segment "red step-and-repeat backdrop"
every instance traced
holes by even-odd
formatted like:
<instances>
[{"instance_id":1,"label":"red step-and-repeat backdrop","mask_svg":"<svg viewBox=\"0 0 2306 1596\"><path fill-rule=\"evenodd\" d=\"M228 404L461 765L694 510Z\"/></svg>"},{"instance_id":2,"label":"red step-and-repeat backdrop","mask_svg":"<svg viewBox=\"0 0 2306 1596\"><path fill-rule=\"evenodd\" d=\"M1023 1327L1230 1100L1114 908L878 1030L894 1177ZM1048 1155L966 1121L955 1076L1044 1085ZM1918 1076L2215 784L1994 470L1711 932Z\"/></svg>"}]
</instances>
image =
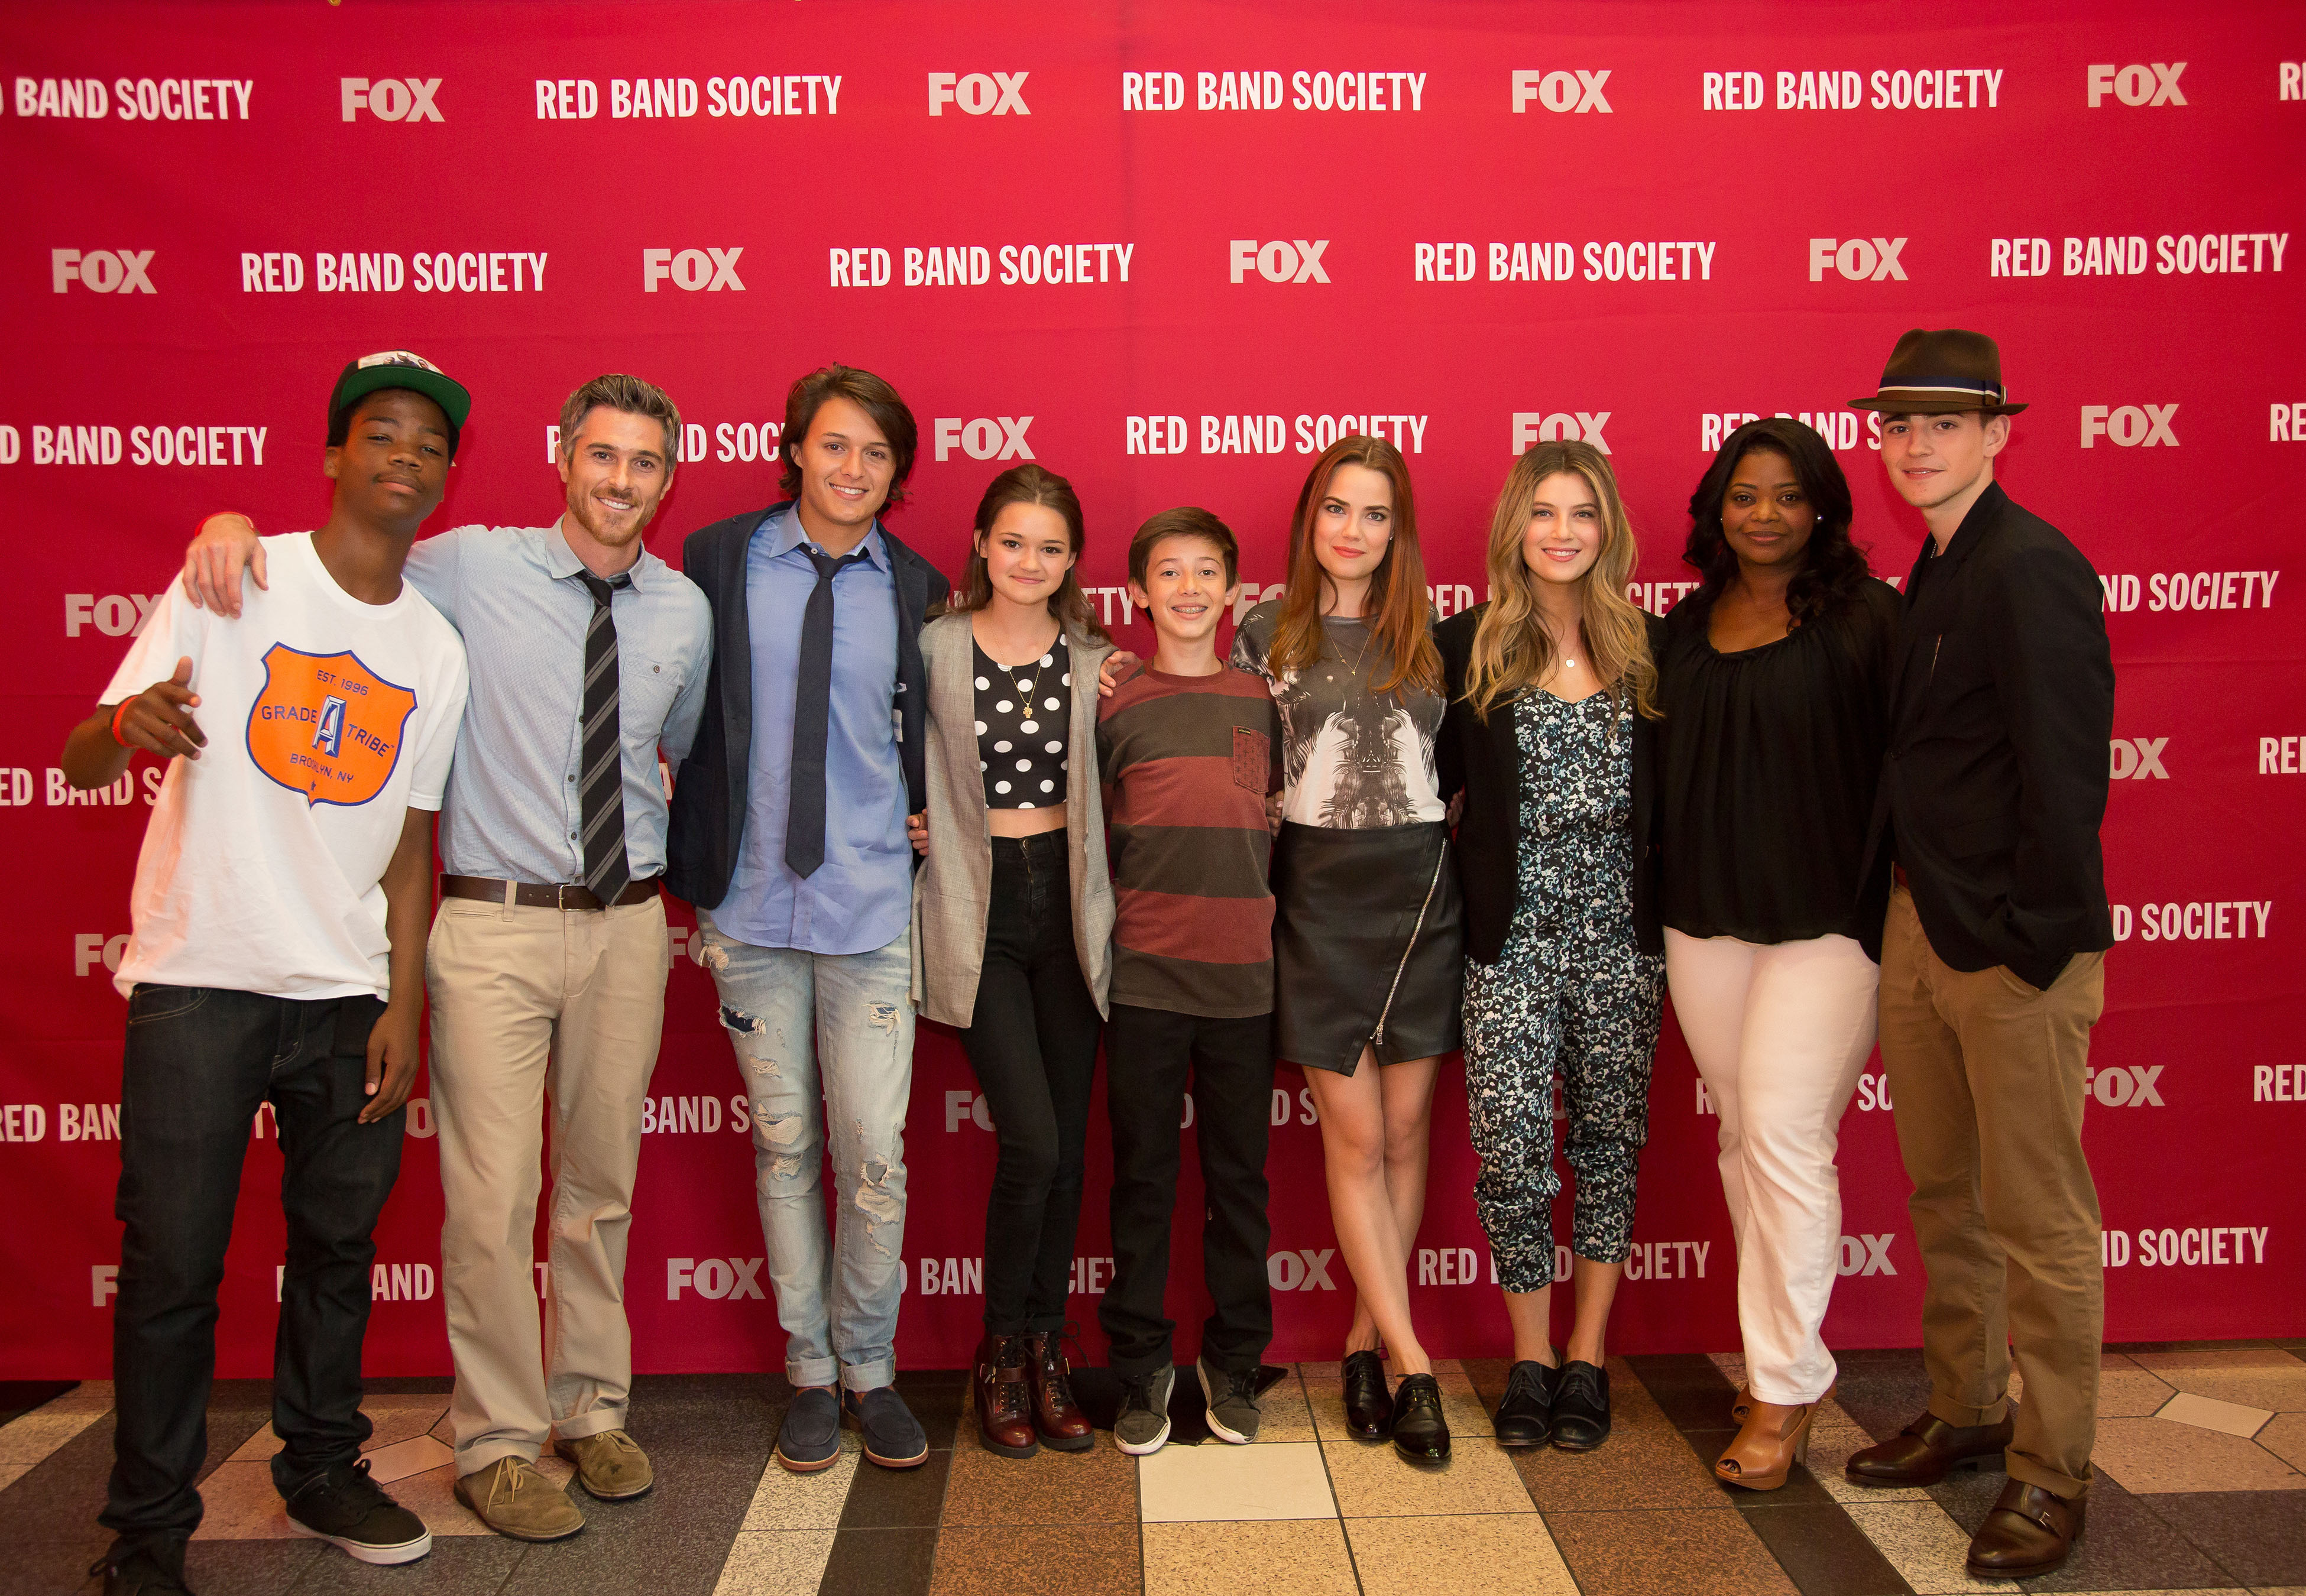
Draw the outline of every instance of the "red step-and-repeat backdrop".
<instances>
[{"instance_id":1,"label":"red step-and-repeat backdrop","mask_svg":"<svg viewBox=\"0 0 2306 1596\"><path fill-rule=\"evenodd\" d=\"M143 760L114 792L70 794L55 763L207 510L236 507L277 531L321 520L324 396L349 356L405 346L462 376L477 403L439 525L547 523L559 509L551 433L563 397L602 370L645 373L683 406L688 457L649 541L672 560L694 527L772 499L782 392L801 371L840 359L893 379L919 416L922 451L896 532L954 572L976 496L1004 465L1029 457L1072 478L1089 514L1085 579L1123 640L1150 647L1122 591L1128 532L1157 508L1206 504L1243 533L1245 605L1278 590L1288 511L1311 457L1343 431L1396 440L1415 473L1437 609L1477 602L1489 505L1512 457L1536 439L1582 438L1610 452L1643 537L1637 599L1661 611L1687 591L1685 500L1723 432L1751 414L1798 414L1832 440L1878 571L1901 577L1923 533L1874 463L1872 418L1846 408L1909 326L1991 331L2023 414L1999 472L2018 499L2067 531L2100 570L2120 681L2105 841L2116 929L2086 1128L2105 1208L2110 1336L2295 1334L2306 1318L2306 1199L2291 1166L2306 1120L2298 921L2306 760L2296 551L2306 484L2306 28L2288 4L1996 6L1212 4L90 4L14 11L0 26L0 145L13 187L0 270L14 363L0 392L0 482L15 508L0 668L0 1376L100 1376L109 1362L122 1001L113 990L134 858L160 771ZM681 907L633 1231L628 1293L645 1370L780 1368L739 1080ZM1734 1262L1703 1089L1669 1024L1615 1344L1627 1351L1735 1347ZM995 1145L955 1039L923 1026L910 1129L904 1363L962 1363L981 1313L981 1217ZM1871 1063L1841 1129L1847 1232L1829 1338L1841 1346L1912 1344L1922 1286L1883 1076ZM1352 1295L1326 1212L1319 1129L1300 1077L1284 1069L1272 1098L1274 1356L1335 1357ZM1413 1300L1429 1347L1485 1355L1507 1343L1474 1211L1461 1078L1452 1060L1439 1092ZM435 1148L421 1084L375 1276L372 1371L444 1370ZM222 1370L267 1370L282 1238L274 1130L259 1119L225 1293ZM1109 1272L1100 1106L1072 1304L1089 1340ZM1198 1324L1197 1208L1190 1162L1172 1298Z\"/></svg>"}]
</instances>

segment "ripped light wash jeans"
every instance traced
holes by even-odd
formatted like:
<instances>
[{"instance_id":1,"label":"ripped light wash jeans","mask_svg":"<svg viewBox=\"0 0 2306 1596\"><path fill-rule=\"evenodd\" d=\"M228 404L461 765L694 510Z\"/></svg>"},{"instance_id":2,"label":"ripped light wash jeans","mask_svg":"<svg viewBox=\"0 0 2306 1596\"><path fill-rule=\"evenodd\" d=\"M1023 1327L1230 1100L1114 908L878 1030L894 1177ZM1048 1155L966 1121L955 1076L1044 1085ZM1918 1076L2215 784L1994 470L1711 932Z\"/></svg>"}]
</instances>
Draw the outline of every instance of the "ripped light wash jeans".
<instances>
[{"instance_id":1,"label":"ripped light wash jeans","mask_svg":"<svg viewBox=\"0 0 2306 1596\"><path fill-rule=\"evenodd\" d=\"M861 1392L893 1383L893 1338L903 1284L901 1258L906 1201L903 1131L911 1084L915 1011L910 997L910 931L879 951L842 956L758 947L724 937L701 908L698 926L750 1104L759 1211L781 1323L787 1333L786 1377L795 1387L840 1385ZM822 1186L828 1127L837 1205L833 1247L828 1250Z\"/></svg>"}]
</instances>

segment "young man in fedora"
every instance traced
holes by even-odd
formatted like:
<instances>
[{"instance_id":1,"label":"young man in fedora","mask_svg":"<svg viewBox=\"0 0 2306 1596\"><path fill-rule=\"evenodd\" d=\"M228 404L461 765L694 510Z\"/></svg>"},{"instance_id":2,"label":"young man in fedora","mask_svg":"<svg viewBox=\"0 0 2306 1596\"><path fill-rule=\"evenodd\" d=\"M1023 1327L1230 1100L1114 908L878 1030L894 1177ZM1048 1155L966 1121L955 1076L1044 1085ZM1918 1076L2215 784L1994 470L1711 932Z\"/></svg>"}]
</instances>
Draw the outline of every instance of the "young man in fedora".
<instances>
[{"instance_id":1,"label":"young man in fedora","mask_svg":"<svg viewBox=\"0 0 2306 1596\"><path fill-rule=\"evenodd\" d=\"M2098 1201L2080 1139L2089 1031L2104 1006L2104 952L2113 943L2098 834L2105 802L2114 685L2097 573L2068 538L2012 502L1992 471L2021 405L2008 402L1994 341L1973 331L1913 329L1897 342L1875 396L1852 403L1882 414L1880 455L1892 483L1929 529L1909 580L1892 690L1892 733L1869 840L1866 875L1882 969L1878 1032L1927 1281L1922 1330L1931 1394L1926 1412L1897 1437L1852 1455L1846 1473L1860 1485L1913 1488L2003 1455L2010 1479L1969 1548L1969 1572L1983 1579L2026 1578L2059 1568L2082 1532L2094 1432L2103 1312ZM2022 1405L2008 1400L2012 1344L2024 1383Z\"/></svg>"}]
</instances>

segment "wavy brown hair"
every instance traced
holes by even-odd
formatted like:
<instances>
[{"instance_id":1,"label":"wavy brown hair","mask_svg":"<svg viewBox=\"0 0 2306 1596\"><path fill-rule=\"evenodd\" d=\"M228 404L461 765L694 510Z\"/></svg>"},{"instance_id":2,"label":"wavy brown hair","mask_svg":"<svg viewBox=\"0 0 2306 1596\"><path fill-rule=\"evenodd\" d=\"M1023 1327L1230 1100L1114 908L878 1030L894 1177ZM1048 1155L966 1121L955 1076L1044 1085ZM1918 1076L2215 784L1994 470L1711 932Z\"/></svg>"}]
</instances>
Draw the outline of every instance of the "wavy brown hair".
<instances>
[{"instance_id":1,"label":"wavy brown hair","mask_svg":"<svg viewBox=\"0 0 2306 1596\"><path fill-rule=\"evenodd\" d=\"M1624 595L1638 560L1638 550L1607 457L1582 440L1539 443L1515 461L1496 501L1488 543L1487 572L1494 597L1483 610L1472 647L1464 698L1484 721L1491 709L1540 686L1555 669L1559 652L1537 612L1536 578L1528 569L1522 550L1536 490L1546 479L1564 472L1580 476L1593 491L1601 512L1602 533L1598 557L1581 579L1581 644L1620 711L1628 704L1648 718L1657 716L1656 672L1648 644L1647 617Z\"/></svg>"},{"instance_id":2,"label":"wavy brown hair","mask_svg":"<svg viewBox=\"0 0 2306 1596\"><path fill-rule=\"evenodd\" d=\"M986 559L976 546L977 540L987 536L1002 510L1017 504L1040 505L1056 512L1066 524L1073 562L1047 602L1067 634L1084 634L1100 642L1110 641L1107 632L1094 615L1077 580L1079 562L1085 546L1085 523L1079 499L1068 480L1033 463L1010 468L995 477L979 500L974 517L975 536L961 583L944 607L946 613L968 613L986 608L994 596Z\"/></svg>"},{"instance_id":3,"label":"wavy brown hair","mask_svg":"<svg viewBox=\"0 0 2306 1596\"><path fill-rule=\"evenodd\" d=\"M1387 550L1373 572L1363 613L1374 638L1383 643L1391 661L1390 675L1371 685L1378 695L1390 695L1404 687L1436 695L1442 690L1442 662L1431 634L1431 607L1417 530L1413 491L1405 462L1395 445L1373 437L1349 435L1337 440L1315 461L1305 480L1293 517L1285 591L1268 652L1268 669L1276 676L1311 666L1320 657L1325 642L1320 598L1331 581L1319 562L1311 533L1314 520L1337 469L1357 465L1385 475L1392 486L1391 535Z\"/></svg>"}]
</instances>

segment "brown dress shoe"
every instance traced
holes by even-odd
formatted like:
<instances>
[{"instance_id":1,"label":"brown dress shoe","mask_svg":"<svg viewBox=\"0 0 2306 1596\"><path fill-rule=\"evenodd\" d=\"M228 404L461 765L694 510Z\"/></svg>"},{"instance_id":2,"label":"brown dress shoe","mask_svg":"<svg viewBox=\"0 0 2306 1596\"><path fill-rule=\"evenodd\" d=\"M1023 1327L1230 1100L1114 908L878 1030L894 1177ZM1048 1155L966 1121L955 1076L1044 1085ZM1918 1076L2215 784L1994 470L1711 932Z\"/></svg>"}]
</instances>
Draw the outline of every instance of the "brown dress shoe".
<instances>
[{"instance_id":1,"label":"brown dress shoe","mask_svg":"<svg viewBox=\"0 0 2306 1596\"><path fill-rule=\"evenodd\" d=\"M1968 1573L1978 1579L2018 1579L2047 1574L2062 1566L2085 1532L2086 1498L2063 1498L2039 1487L2013 1479L2008 1482L1969 1547Z\"/></svg>"},{"instance_id":2,"label":"brown dress shoe","mask_svg":"<svg viewBox=\"0 0 2306 1596\"><path fill-rule=\"evenodd\" d=\"M975 1404L982 1444L990 1451L1013 1458L1031 1457L1038 1449L1033 1411L1032 1378L1024 1336L998 1336L988 1332L981 1340L975 1357L974 1381Z\"/></svg>"},{"instance_id":3,"label":"brown dress shoe","mask_svg":"<svg viewBox=\"0 0 2306 1596\"><path fill-rule=\"evenodd\" d=\"M1070 1387L1068 1362L1061 1352L1059 1336L1035 1331L1025 1337L1026 1354L1031 1377L1034 1422L1041 1442L1057 1450L1074 1451L1088 1449L1094 1442L1094 1428L1075 1400Z\"/></svg>"},{"instance_id":4,"label":"brown dress shoe","mask_svg":"<svg viewBox=\"0 0 2306 1596\"><path fill-rule=\"evenodd\" d=\"M1954 1468L1976 1468L2002 1455L2013 1437L2013 1423L2008 1416L1997 1424L1967 1427L1955 1427L1926 1413L1892 1439L1856 1452L1845 1464L1845 1475L1855 1484L1883 1487L1919 1487L1938 1483Z\"/></svg>"}]
</instances>

